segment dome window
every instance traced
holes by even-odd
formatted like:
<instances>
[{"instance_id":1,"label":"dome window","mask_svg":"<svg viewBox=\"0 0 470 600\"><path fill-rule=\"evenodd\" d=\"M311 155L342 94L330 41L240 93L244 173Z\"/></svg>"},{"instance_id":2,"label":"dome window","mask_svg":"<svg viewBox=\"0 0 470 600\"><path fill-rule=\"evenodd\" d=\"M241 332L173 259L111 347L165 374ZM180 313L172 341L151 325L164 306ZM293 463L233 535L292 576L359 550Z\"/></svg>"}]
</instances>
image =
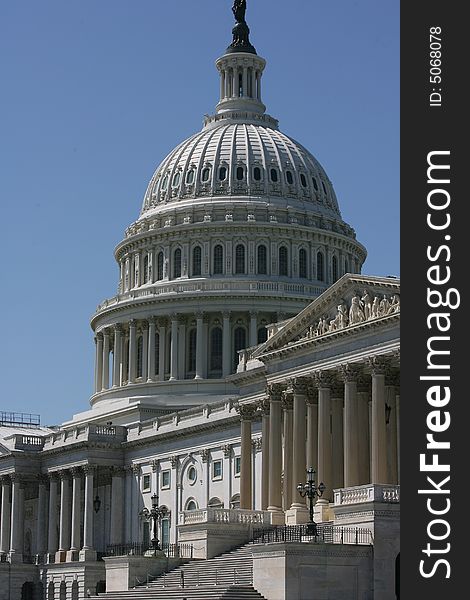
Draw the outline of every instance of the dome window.
<instances>
[{"instance_id":1,"label":"dome window","mask_svg":"<svg viewBox=\"0 0 470 600\"><path fill-rule=\"evenodd\" d=\"M186 184L192 184L194 181L194 170L192 169L188 171L186 177Z\"/></svg>"},{"instance_id":2,"label":"dome window","mask_svg":"<svg viewBox=\"0 0 470 600\"><path fill-rule=\"evenodd\" d=\"M245 274L245 247L241 244L237 244L235 252L235 274Z\"/></svg>"},{"instance_id":3,"label":"dome window","mask_svg":"<svg viewBox=\"0 0 470 600\"><path fill-rule=\"evenodd\" d=\"M223 249L222 245L219 244L215 246L214 251L214 265L213 269L214 274L218 275L219 274L223 274Z\"/></svg>"},{"instance_id":4,"label":"dome window","mask_svg":"<svg viewBox=\"0 0 470 600\"><path fill-rule=\"evenodd\" d=\"M324 281L324 257L322 252L318 252L317 255L317 280L320 281Z\"/></svg>"},{"instance_id":5,"label":"dome window","mask_svg":"<svg viewBox=\"0 0 470 600\"><path fill-rule=\"evenodd\" d=\"M300 176L301 184L305 189L307 186L307 180L304 174L302 172Z\"/></svg>"},{"instance_id":6,"label":"dome window","mask_svg":"<svg viewBox=\"0 0 470 600\"><path fill-rule=\"evenodd\" d=\"M270 171L271 182L276 183L278 182L278 173L276 169L272 168Z\"/></svg>"},{"instance_id":7,"label":"dome window","mask_svg":"<svg viewBox=\"0 0 470 600\"><path fill-rule=\"evenodd\" d=\"M202 270L202 251L200 246L196 246L193 250L192 263L192 272L193 276L201 276Z\"/></svg>"},{"instance_id":8,"label":"dome window","mask_svg":"<svg viewBox=\"0 0 470 600\"><path fill-rule=\"evenodd\" d=\"M245 172L243 167L242 166L238 166L236 172L236 177L238 181L242 181L244 178Z\"/></svg>"},{"instance_id":9,"label":"dome window","mask_svg":"<svg viewBox=\"0 0 470 600\"><path fill-rule=\"evenodd\" d=\"M219 168L219 181L223 181L226 179L227 175L227 168L223 166Z\"/></svg>"},{"instance_id":10,"label":"dome window","mask_svg":"<svg viewBox=\"0 0 470 600\"><path fill-rule=\"evenodd\" d=\"M325 194L325 195L327 194L327 190L324 182L322 180L322 187Z\"/></svg>"},{"instance_id":11,"label":"dome window","mask_svg":"<svg viewBox=\"0 0 470 600\"><path fill-rule=\"evenodd\" d=\"M176 172L173 178L172 186L174 187L178 187L180 183L181 180L181 176L180 172Z\"/></svg>"},{"instance_id":12,"label":"dome window","mask_svg":"<svg viewBox=\"0 0 470 600\"><path fill-rule=\"evenodd\" d=\"M286 179L288 184L291 185L294 183L293 176L292 172L291 171L287 171L286 174Z\"/></svg>"},{"instance_id":13,"label":"dome window","mask_svg":"<svg viewBox=\"0 0 470 600\"><path fill-rule=\"evenodd\" d=\"M307 254L306 250L302 248L302 249L299 250L299 277L302 278L306 279L307 277Z\"/></svg>"},{"instance_id":14,"label":"dome window","mask_svg":"<svg viewBox=\"0 0 470 600\"><path fill-rule=\"evenodd\" d=\"M163 180L162 183L162 191L166 191L168 187L168 175L166 175Z\"/></svg>"},{"instance_id":15,"label":"dome window","mask_svg":"<svg viewBox=\"0 0 470 600\"><path fill-rule=\"evenodd\" d=\"M234 332L234 357L233 368L235 372L238 364L238 352L246 348L247 347L246 340L246 331L244 327L237 327Z\"/></svg>"},{"instance_id":16,"label":"dome window","mask_svg":"<svg viewBox=\"0 0 470 600\"><path fill-rule=\"evenodd\" d=\"M333 256L332 261L332 272L333 282L336 282L338 278L338 262L336 256Z\"/></svg>"},{"instance_id":17,"label":"dome window","mask_svg":"<svg viewBox=\"0 0 470 600\"><path fill-rule=\"evenodd\" d=\"M255 167L253 171L254 180L257 181L261 181L261 170L259 167Z\"/></svg>"},{"instance_id":18,"label":"dome window","mask_svg":"<svg viewBox=\"0 0 470 600\"><path fill-rule=\"evenodd\" d=\"M188 348L188 372L193 374L196 370L196 358L197 336L197 330L192 328L189 333Z\"/></svg>"},{"instance_id":19,"label":"dome window","mask_svg":"<svg viewBox=\"0 0 470 600\"><path fill-rule=\"evenodd\" d=\"M206 167L202 170L202 174L201 176L202 182L206 182L209 180L210 174L210 168Z\"/></svg>"},{"instance_id":20,"label":"dome window","mask_svg":"<svg viewBox=\"0 0 470 600\"><path fill-rule=\"evenodd\" d=\"M223 332L220 327L216 327L211 331L210 340L210 371L220 371L222 368L223 337Z\"/></svg>"},{"instance_id":21,"label":"dome window","mask_svg":"<svg viewBox=\"0 0 470 600\"><path fill-rule=\"evenodd\" d=\"M164 275L164 271L163 267L164 263L164 257L163 252L159 252L157 258L157 280L163 280Z\"/></svg>"},{"instance_id":22,"label":"dome window","mask_svg":"<svg viewBox=\"0 0 470 600\"><path fill-rule=\"evenodd\" d=\"M181 276L181 264L182 260L181 248L180 250L179 248L175 250L174 255L173 274L173 278L180 278Z\"/></svg>"},{"instance_id":23,"label":"dome window","mask_svg":"<svg viewBox=\"0 0 470 600\"><path fill-rule=\"evenodd\" d=\"M282 245L279 249L279 275L282 276L288 276L288 252L286 247Z\"/></svg>"},{"instance_id":24,"label":"dome window","mask_svg":"<svg viewBox=\"0 0 470 600\"><path fill-rule=\"evenodd\" d=\"M318 191L318 183L316 178L314 177L312 177L312 182L315 190Z\"/></svg>"},{"instance_id":25,"label":"dome window","mask_svg":"<svg viewBox=\"0 0 470 600\"><path fill-rule=\"evenodd\" d=\"M257 249L257 270L258 274L263 275L267 275L267 249L265 245L259 245Z\"/></svg>"}]
</instances>

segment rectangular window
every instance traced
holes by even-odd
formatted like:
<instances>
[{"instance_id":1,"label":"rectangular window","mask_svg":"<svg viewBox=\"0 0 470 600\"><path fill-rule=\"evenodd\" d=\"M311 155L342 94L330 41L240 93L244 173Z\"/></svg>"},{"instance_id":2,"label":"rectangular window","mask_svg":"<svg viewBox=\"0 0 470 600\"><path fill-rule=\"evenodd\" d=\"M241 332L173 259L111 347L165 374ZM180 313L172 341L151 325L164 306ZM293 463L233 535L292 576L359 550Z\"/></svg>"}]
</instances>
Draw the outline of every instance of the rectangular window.
<instances>
[{"instance_id":1,"label":"rectangular window","mask_svg":"<svg viewBox=\"0 0 470 600\"><path fill-rule=\"evenodd\" d=\"M222 479L222 462L221 460L217 460L213 462L212 469L212 478L215 479Z\"/></svg>"},{"instance_id":2,"label":"rectangular window","mask_svg":"<svg viewBox=\"0 0 470 600\"><path fill-rule=\"evenodd\" d=\"M240 475L241 467L241 458L242 457L239 456L235 457L235 476L239 476Z\"/></svg>"},{"instance_id":3,"label":"rectangular window","mask_svg":"<svg viewBox=\"0 0 470 600\"><path fill-rule=\"evenodd\" d=\"M161 489L169 489L171 484L171 472L170 470L166 470L161 472Z\"/></svg>"},{"instance_id":4,"label":"rectangular window","mask_svg":"<svg viewBox=\"0 0 470 600\"><path fill-rule=\"evenodd\" d=\"M151 478L150 474L144 474L142 478L142 490L143 492L147 492L151 491Z\"/></svg>"}]
</instances>

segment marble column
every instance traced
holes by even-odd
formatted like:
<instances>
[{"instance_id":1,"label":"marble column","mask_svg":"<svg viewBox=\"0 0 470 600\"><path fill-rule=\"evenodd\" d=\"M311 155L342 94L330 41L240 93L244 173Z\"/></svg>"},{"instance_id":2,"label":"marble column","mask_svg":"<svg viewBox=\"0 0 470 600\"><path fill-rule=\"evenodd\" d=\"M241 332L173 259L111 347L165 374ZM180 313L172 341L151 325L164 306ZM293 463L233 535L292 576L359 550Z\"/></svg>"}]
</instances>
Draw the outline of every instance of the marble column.
<instances>
[{"instance_id":1,"label":"marble column","mask_svg":"<svg viewBox=\"0 0 470 600\"><path fill-rule=\"evenodd\" d=\"M103 333L104 340L103 343L103 358L102 381L102 389L104 390L109 389L109 366L110 344L110 333L109 329L105 329Z\"/></svg>"},{"instance_id":2,"label":"marble column","mask_svg":"<svg viewBox=\"0 0 470 600\"><path fill-rule=\"evenodd\" d=\"M242 405L237 408L240 414L241 426L241 460L240 483L240 508L251 510L252 508L252 420L254 413L254 407L246 405Z\"/></svg>"},{"instance_id":3,"label":"marble column","mask_svg":"<svg viewBox=\"0 0 470 600\"><path fill-rule=\"evenodd\" d=\"M114 467L112 473L111 502L111 520L110 543L113 544L123 544L123 528L124 522L123 518L124 512L124 483L125 469L118 467Z\"/></svg>"},{"instance_id":4,"label":"marble column","mask_svg":"<svg viewBox=\"0 0 470 600\"><path fill-rule=\"evenodd\" d=\"M130 349L129 344L129 336L127 332L122 338L122 358L121 381L121 385L124 385L124 382L129 382L129 353Z\"/></svg>"},{"instance_id":5,"label":"marble column","mask_svg":"<svg viewBox=\"0 0 470 600\"><path fill-rule=\"evenodd\" d=\"M114 324L114 350L113 373L113 387L119 387L121 384L121 373L122 351L122 328L120 324Z\"/></svg>"},{"instance_id":6,"label":"marble column","mask_svg":"<svg viewBox=\"0 0 470 600\"><path fill-rule=\"evenodd\" d=\"M329 501L333 499L332 460L331 426L330 422L331 408L331 394L332 378L327 372L318 372L316 375L316 384L318 388L318 470L317 483L323 482L326 487L323 497L319 502Z\"/></svg>"},{"instance_id":7,"label":"marble column","mask_svg":"<svg viewBox=\"0 0 470 600\"><path fill-rule=\"evenodd\" d=\"M196 315L196 366L195 379L203 379L203 355L205 350L203 340L203 313L199 311Z\"/></svg>"},{"instance_id":8,"label":"marble column","mask_svg":"<svg viewBox=\"0 0 470 600\"><path fill-rule=\"evenodd\" d=\"M170 381L176 381L178 377L178 315L172 315L171 322L171 347L170 354L171 352L170 361Z\"/></svg>"},{"instance_id":9,"label":"marble column","mask_svg":"<svg viewBox=\"0 0 470 600\"><path fill-rule=\"evenodd\" d=\"M283 393L281 405L283 410L283 436L284 440L283 447L283 509L288 511L292 502L292 487L294 478L293 459L293 396L291 391Z\"/></svg>"},{"instance_id":10,"label":"marble column","mask_svg":"<svg viewBox=\"0 0 470 600\"><path fill-rule=\"evenodd\" d=\"M47 478L43 475L38 475L38 498L37 519L36 524L37 528L36 545L36 551L37 555L43 558L46 551L46 519L47 497Z\"/></svg>"},{"instance_id":11,"label":"marble column","mask_svg":"<svg viewBox=\"0 0 470 600\"><path fill-rule=\"evenodd\" d=\"M11 481L9 477L6 476L1 478L1 493L2 499L0 520L0 554L5 554L9 552L10 546L11 524L11 506L10 502L11 486Z\"/></svg>"},{"instance_id":12,"label":"marble column","mask_svg":"<svg viewBox=\"0 0 470 600\"><path fill-rule=\"evenodd\" d=\"M311 390L307 398L307 431L306 436L307 440L306 459L307 468L312 467L316 472L318 465L318 407L317 398L314 397L313 390Z\"/></svg>"},{"instance_id":13,"label":"marble column","mask_svg":"<svg viewBox=\"0 0 470 600\"><path fill-rule=\"evenodd\" d=\"M71 533L71 538L70 549L67 553L67 562L75 561L78 560L80 548L81 510L81 480L82 474L80 468L71 468L72 480L72 500Z\"/></svg>"},{"instance_id":14,"label":"marble column","mask_svg":"<svg viewBox=\"0 0 470 600\"><path fill-rule=\"evenodd\" d=\"M333 466L332 475L332 489L336 489L344 487L344 455L343 432L343 425L344 421L343 414L343 398L336 395L336 397L331 397L331 413L332 435L332 462Z\"/></svg>"},{"instance_id":15,"label":"marble column","mask_svg":"<svg viewBox=\"0 0 470 600\"><path fill-rule=\"evenodd\" d=\"M243 67L243 77L242 81L243 89L243 96L246 97L248 96L248 67L244 66L246 67Z\"/></svg>"},{"instance_id":16,"label":"marble column","mask_svg":"<svg viewBox=\"0 0 470 600\"><path fill-rule=\"evenodd\" d=\"M386 407L388 407L389 415L386 423L387 435L387 444L388 466L387 474L388 476L388 483L396 485L398 482L398 460L397 437L397 422L396 399L396 389L394 385L386 385L385 388Z\"/></svg>"},{"instance_id":17,"label":"marble column","mask_svg":"<svg viewBox=\"0 0 470 600\"><path fill-rule=\"evenodd\" d=\"M369 406L370 392L365 390L363 385L359 383L359 390L357 394L358 410L358 445L359 467L359 485L367 484L370 483L370 446L369 423Z\"/></svg>"},{"instance_id":18,"label":"marble column","mask_svg":"<svg viewBox=\"0 0 470 600\"><path fill-rule=\"evenodd\" d=\"M262 471L261 494L261 506L262 510L267 510L269 503L269 430L270 426L269 421L269 398L265 398L258 404L258 408L261 410L262 416Z\"/></svg>"},{"instance_id":19,"label":"marble column","mask_svg":"<svg viewBox=\"0 0 470 600\"><path fill-rule=\"evenodd\" d=\"M342 365L341 369L341 373L344 384L344 487L350 487L359 485L359 467L358 444L358 438L360 434L358 430L357 390L357 370L354 366L348 365Z\"/></svg>"},{"instance_id":20,"label":"marble column","mask_svg":"<svg viewBox=\"0 0 470 600\"><path fill-rule=\"evenodd\" d=\"M95 391L96 393L100 392L102 388L103 372L103 336L102 332L98 332L95 337L96 350L95 369Z\"/></svg>"},{"instance_id":21,"label":"marble column","mask_svg":"<svg viewBox=\"0 0 470 600\"><path fill-rule=\"evenodd\" d=\"M11 562L21 562L23 549L21 544L22 534L22 530L24 526L24 522L20 518L22 510L21 504L22 496L20 487L21 487L20 475L14 472L11 476L12 488L11 513L10 530L11 528L10 547L10 558Z\"/></svg>"},{"instance_id":22,"label":"marble column","mask_svg":"<svg viewBox=\"0 0 470 600\"><path fill-rule=\"evenodd\" d=\"M70 493L70 477L68 472L63 471L59 473L61 484L60 513L59 526L59 549L57 555L56 562L65 562L65 553L70 550L71 516Z\"/></svg>"},{"instance_id":23,"label":"marble column","mask_svg":"<svg viewBox=\"0 0 470 600\"><path fill-rule=\"evenodd\" d=\"M166 356L166 330L165 321L161 320L159 323L159 354L158 377L158 381L165 381Z\"/></svg>"},{"instance_id":24,"label":"marble column","mask_svg":"<svg viewBox=\"0 0 470 600\"><path fill-rule=\"evenodd\" d=\"M55 562L55 554L58 549L58 540L57 521L58 513L57 508L58 486L58 480L56 472L49 475L50 486L49 491L49 507L48 530L48 537L47 562Z\"/></svg>"},{"instance_id":25,"label":"marble column","mask_svg":"<svg viewBox=\"0 0 470 600\"><path fill-rule=\"evenodd\" d=\"M142 372L141 376L143 382L146 382L148 378L148 358L149 354L148 350L149 342L149 327L147 321L143 321L142 326Z\"/></svg>"},{"instance_id":26,"label":"marble column","mask_svg":"<svg viewBox=\"0 0 470 600\"><path fill-rule=\"evenodd\" d=\"M94 518L93 500L94 488L94 474L96 470L96 465L87 465L84 467L85 481L85 491L84 514L84 527L83 546L79 556L80 561L92 561L96 560L96 553L93 548L94 544L93 542L94 532L93 524Z\"/></svg>"},{"instance_id":27,"label":"marble column","mask_svg":"<svg viewBox=\"0 0 470 600\"><path fill-rule=\"evenodd\" d=\"M396 395L396 408L397 430L397 470L398 484L400 484L400 395Z\"/></svg>"},{"instance_id":28,"label":"marble column","mask_svg":"<svg viewBox=\"0 0 470 600\"><path fill-rule=\"evenodd\" d=\"M136 379L137 355L137 341L136 330L137 324L136 320L132 319L129 323L129 356L128 361L129 377L128 379L129 383L135 383Z\"/></svg>"},{"instance_id":29,"label":"marble column","mask_svg":"<svg viewBox=\"0 0 470 600\"><path fill-rule=\"evenodd\" d=\"M223 315L223 377L229 376L232 370L231 365L231 331L230 312L224 312Z\"/></svg>"},{"instance_id":30,"label":"marble column","mask_svg":"<svg viewBox=\"0 0 470 600\"><path fill-rule=\"evenodd\" d=\"M149 383L155 381L156 375L156 321L155 317L150 317L148 321L149 325L148 334L148 359L147 376L147 380Z\"/></svg>"},{"instance_id":31,"label":"marble column","mask_svg":"<svg viewBox=\"0 0 470 600\"><path fill-rule=\"evenodd\" d=\"M268 510L274 513L282 513L281 475L282 461L281 428L281 399L282 387L278 384L273 384L268 386L268 393L270 401L269 458L269 503Z\"/></svg>"},{"instance_id":32,"label":"marble column","mask_svg":"<svg viewBox=\"0 0 470 600\"><path fill-rule=\"evenodd\" d=\"M250 313L250 317L249 340L249 346L252 347L257 345L257 341L258 339L257 335L258 313L255 311L251 311Z\"/></svg>"},{"instance_id":33,"label":"marble column","mask_svg":"<svg viewBox=\"0 0 470 600\"><path fill-rule=\"evenodd\" d=\"M297 378L292 381L293 399L293 462L291 486L292 486L292 509L298 509L307 512L305 499L300 496L297 489L297 485L305 482L306 478L306 411L307 383L304 378Z\"/></svg>"},{"instance_id":34,"label":"marble column","mask_svg":"<svg viewBox=\"0 0 470 600\"><path fill-rule=\"evenodd\" d=\"M386 435L385 408L385 361L379 357L373 357L370 361L372 376L372 403L371 426L372 432L371 455L371 483L384 484L388 483L387 470Z\"/></svg>"}]
</instances>

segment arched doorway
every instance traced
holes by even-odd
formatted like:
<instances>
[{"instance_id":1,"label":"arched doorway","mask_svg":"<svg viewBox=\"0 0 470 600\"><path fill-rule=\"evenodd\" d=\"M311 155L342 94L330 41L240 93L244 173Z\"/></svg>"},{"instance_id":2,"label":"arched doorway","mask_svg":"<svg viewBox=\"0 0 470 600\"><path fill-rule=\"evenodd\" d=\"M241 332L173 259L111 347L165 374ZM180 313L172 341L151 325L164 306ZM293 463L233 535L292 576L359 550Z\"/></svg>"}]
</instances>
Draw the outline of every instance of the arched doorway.
<instances>
[{"instance_id":1,"label":"arched doorway","mask_svg":"<svg viewBox=\"0 0 470 600\"><path fill-rule=\"evenodd\" d=\"M76 580L74 580L71 587L71 600L79 600L79 588L78 581Z\"/></svg>"},{"instance_id":2,"label":"arched doorway","mask_svg":"<svg viewBox=\"0 0 470 600\"><path fill-rule=\"evenodd\" d=\"M67 600L67 594L66 583L65 581L61 581L59 591L59 600Z\"/></svg>"},{"instance_id":3,"label":"arched doorway","mask_svg":"<svg viewBox=\"0 0 470 600\"><path fill-rule=\"evenodd\" d=\"M48 585L47 600L54 600L55 593L55 589L54 582L52 581L50 581Z\"/></svg>"},{"instance_id":4,"label":"arched doorway","mask_svg":"<svg viewBox=\"0 0 470 600\"><path fill-rule=\"evenodd\" d=\"M31 582L25 582L22 587L21 596L21 600L34 600L34 584Z\"/></svg>"}]
</instances>

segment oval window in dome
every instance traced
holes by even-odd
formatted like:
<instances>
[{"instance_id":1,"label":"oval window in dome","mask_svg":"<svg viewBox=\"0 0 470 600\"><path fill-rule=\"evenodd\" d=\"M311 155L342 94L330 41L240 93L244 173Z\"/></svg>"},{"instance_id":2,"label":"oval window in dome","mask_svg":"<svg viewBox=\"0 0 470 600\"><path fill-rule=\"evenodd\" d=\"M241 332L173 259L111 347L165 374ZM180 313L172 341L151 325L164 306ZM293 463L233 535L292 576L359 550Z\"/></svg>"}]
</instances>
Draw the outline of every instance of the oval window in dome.
<instances>
[{"instance_id":1,"label":"oval window in dome","mask_svg":"<svg viewBox=\"0 0 470 600\"><path fill-rule=\"evenodd\" d=\"M293 184L293 176L291 171L287 171L286 174L286 179L288 184L291 185Z\"/></svg>"},{"instance_id":2,"label":"oval window in dome","mask_svg":"<svg viewBox=\"0 0 470 600\"><path fill-rule=\"evenodd\" d=\"M168 184L168 175L167 175L163 178L162 185L162 189L163 191L167 190Z\"/></svg>"},{"instance_id":3,"label":"oval window in dome","mask_svg":"<svg viewBox=\"0 0 470 600\"><path fill-rule=\"evenodd\" d=\"M207 167L203 169L202 172L201 178L203 182L207 182L209 179L210 173L210 169Z\"/></svg>"},{"instance_id":4,"label":"oval window in dome","mask_svg":"<svg viewBox=\"0 0 470 600\"><path fill-rule=\"evenodd\" d=\"M302 173L301 172L300 178L302 186L305 188L307 187L307 181L305 175Z\"/></svg>"},{"instance_id":5,"label":"oval window in dome","mask_svg":"<svg viewBox=\"0 0 470 600\"><path fill-rule=\"evenodd\" d=\"M192 169L188 171L186 177L186 183L188 184L192 184L194 181L194 170Z\"/></svg>"},{"instance_id":6,"label":"oval window in dome","mask_svg":"<svg viewBox=\"0 0 470 600\"><path fill-rule=\"evenodd\" d=\"M242 181L244 178L244 168L241 166L239 166L238 168L237 166L236 177L238 181Z\"/></svg>"},{"instance_id":7,"label":"oval window in dome","mask_svg":"<svg viewBox=\"0 0 470 600\"><path fill-rule=\"evenodd\" d=\"M276 183L278 182L278 173L276 169L272 168L270 171L271 182Z\"/></svg>"},{"instance_id":8,"label":"oval window in dome","mask_svg":"<svg viewBox=\"0 0 470 600\"><path fill-rule=\"evenodd\" d=\"M226 167L223 166L219 168L219 179L220 181L224 181L225 180L227 175L227 171Z\"/></svg>"},{"instance_id":9,"label":"oval window in dome","mask_svg":"<svg viewBox=\"0 0 470 600\"><path fill-rule=\"evenodd\" d=\"M180 172L176 172L173 178L173 182L172 183L173 187L175 187L179 186L181 180L181 176Z\"/></svg>"},{"instance_id":10,"label":"oval window in dome","mask_svg":"<svg viewBox=\"0 0 470 600\"><path fill-rule=\"evenodd\" d=\"M322 187L325 194L325 195L327 194L327 190L324 182L322 180Z\"/></svg>"},{"instance_id":11,"label":"oval window in dome","mask_svg":"<svg viewBox=\"0 0 470 600\"><path fill-rule=\"evenodd\" d=\"M260 181L261 179L261 170L259 167L255 167L253 172L254 180L256 181Z\"/></svg>"},{"instance_id":12,"label":"oval window in dome","mask_svg":"<svg viewBox=\"0 0 470 600\"><path fill-rule=\"evenodd\" d=\"M312 177L312 182L315 190L318 191L318 183L316 178L314 177Z\"/></svg>"}]
</instances>

